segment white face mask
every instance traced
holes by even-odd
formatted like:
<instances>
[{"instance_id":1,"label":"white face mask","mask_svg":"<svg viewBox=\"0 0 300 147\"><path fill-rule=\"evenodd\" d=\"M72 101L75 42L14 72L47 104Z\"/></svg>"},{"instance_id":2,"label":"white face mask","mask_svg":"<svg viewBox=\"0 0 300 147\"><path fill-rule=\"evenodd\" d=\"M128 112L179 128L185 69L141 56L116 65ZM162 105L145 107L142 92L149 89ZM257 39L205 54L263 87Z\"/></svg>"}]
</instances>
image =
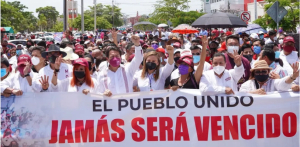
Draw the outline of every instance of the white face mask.
<instances>
[{"instance_id":1,"label":"white face mask","mask_svg":"<svg viewBox=\"0 0 300 147\"><path fill-rule=\"evenodd\" d=\"M34 65L38 65L40 61L40 59L34 56L31 58L32 65L33 64Z\"/></svg>"},{"instance_id":2,"label":"white face mask","mask_svg":"<svg viewBox=\"0 0 300 147\"><path fill-rule=\"evenodd\" d=\"M279 42L281 46L283 43L283 39L280 39Z\"/></svg>"},{"instance_id":3,"label":"white face mask","mask_svg":"<svg viewBox=\"0 0 300 147\"><path fill-rule=\"evenodd\" d=\"M239 50L239 46L227 46L227 51L232 54L234 54L234 50L237 51Z\"/></svg>"},{"instance_id":4,"label":"white face mask","mask_svg":"<svg viewBox=\"0 0 300 147\"><path fill-rule=\"evenodd\" d=\"M225 66L214 66L213 69L216 74L219 75L225 70Z\"/></svg>"}]
</instances>

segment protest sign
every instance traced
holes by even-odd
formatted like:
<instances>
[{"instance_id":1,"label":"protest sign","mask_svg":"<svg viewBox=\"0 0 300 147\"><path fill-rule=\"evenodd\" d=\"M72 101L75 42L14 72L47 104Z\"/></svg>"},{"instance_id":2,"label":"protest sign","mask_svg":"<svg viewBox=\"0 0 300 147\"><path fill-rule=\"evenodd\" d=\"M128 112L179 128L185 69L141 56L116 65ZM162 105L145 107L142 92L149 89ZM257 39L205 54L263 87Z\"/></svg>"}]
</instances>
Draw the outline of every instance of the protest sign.
<instances>
[{"instance_id":1,"label":"protest sign","mask_svg":"<svg viewBox=\"0 0 300 147\"><path fill-rule=\"evenodd\" d=\"M263 147L267 146L278 147L286 146L291 147L299 147L299 98L300 94L291 92L273 93L263 96L238 93L234 95L217 95L202 94L197 90L192 90L178 90L174 92L170 90L145 92L115 95L110 98L92 94L87 96L80 93L26 93L22 96L16 96L14 102L7 110L2 113L2 135L2 144L6 146L18 144L21 146L29 145L38 146L66 146L71 147L86 146L95 146L114 147L118 146L129 147L135 146L152 147L157 146L188 147L192 146L227 147ZM7 121L9 117L11 121Z\"/></svg>"}]
</instances>

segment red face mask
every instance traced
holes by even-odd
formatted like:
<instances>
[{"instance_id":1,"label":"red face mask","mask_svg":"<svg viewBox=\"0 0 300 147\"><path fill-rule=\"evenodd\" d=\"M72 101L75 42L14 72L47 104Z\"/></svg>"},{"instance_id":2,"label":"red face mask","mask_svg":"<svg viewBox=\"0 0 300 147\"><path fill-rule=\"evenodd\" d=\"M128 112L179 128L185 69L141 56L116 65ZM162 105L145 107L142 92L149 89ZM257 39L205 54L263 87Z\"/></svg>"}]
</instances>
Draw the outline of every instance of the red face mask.
<instances>
[{"instance_id":1,"label":"red face mask","mask_svg":"<svg viewBox=\"0 0 300 147\"><path fill-rule=\"evenodd\" d=\"M287 46L283 46L283 50L287 52L292 52L294 50L294 46L286 45Z\"/></svg>"}]
</instances>

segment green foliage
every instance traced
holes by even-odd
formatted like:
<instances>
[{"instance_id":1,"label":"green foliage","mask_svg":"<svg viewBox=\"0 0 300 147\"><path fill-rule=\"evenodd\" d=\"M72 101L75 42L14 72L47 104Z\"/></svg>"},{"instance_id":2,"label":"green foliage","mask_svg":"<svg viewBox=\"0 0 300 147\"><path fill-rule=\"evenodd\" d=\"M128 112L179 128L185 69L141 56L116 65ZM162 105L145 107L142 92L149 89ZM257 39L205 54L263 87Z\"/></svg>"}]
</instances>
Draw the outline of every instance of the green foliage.
<instances>
[{"instance_id":1,"label":"green foliage","mask_svg":"<svg viewBox=\"0 0 300 147\"><path fill-rule=\"evenodd\" d=\"M105 18L101 17L97 17L96 20L96 28L103 29L107 29L112 27L112 26ZM94 30L94 17L89 16L85 16L84 19L84 30ZM72 25L75 28L79 28L80 30L81 26L81 17L79 14L79 16L75 18Z\"/></svg>"},{"instance_id":2,"label":"green foliage","mask_svg":"<svg viewBox=\"0 0 300 147\"><path fill-rule=\"evenodd\" d=\"M57 32L63 32L63 22L56 22L56 24L54 26L52 31Z\"/></svg>"},{"instance_id":3,"label":"green foliage","mask_svg":"<svg viewBox=\"0 0 300 147\"><path fill-rule=\"evenodd\" d=\"M181 11L182 12L177 12L175 15L175 17L171 19L171 21L173 25L173 26L177 26L181 24L187 24L191 25L195 20L203 15L204 15L204 13L200 13L196 11L183 12Z\"/></svg>"},{"instance_id":4,"label":"green foliage","mask_svg":"<svg viewBox=\"0 0 300 147\"><path fill-rule=\"evenodd\" d=\"M146 21L148 21L148 16L146 15L141 15L139 19L139 22Z\"/></svg>"},{"instance_id":5,"label":"green foliage","mask_svg":"<svg viewBox=\"0 0 300 147\"><path fill-rule=\"evenodd\" d=\"M279 0L281 6L285 7L285 10L286 8L288 12L287 14L279 23L279 27L281 27L286 31L295 31L296 27L299 23L299 2L297 2L289 0ZM270 27L268 28L276 29L276 24L271 17L267 14L265 14L265 15L258 19L253 22L257 24L258 24L264 28ZM264 6L264 10L267 11L273 4L276 0L265 0L270 3Z\"/></svg>"},{"instance_id":6,"label":"green foliage","mask_svg":"<svg viewBox=\"0 0 300 147\"><path fill-rule=\"evenodd\" d=\"M169 20L173 18L174 18L176 13L181 11L186 10L189 8L188 3L191 0L160 0L156 2L158 3L154 5L155 9L153 13L151 14L150 15L149 21L156 24L165 23Z\"/></svg>"},{"instance_id":7,"label":"green foliage","mask_svg":"<svg viewBox=\"0 0 300 147\"><path fill-rule=\"evenodd\" d=\"M55 7L49 6L45 6L47 7L41 7L36 9L36 12L38 13L38 17L40 20L42 15L44 15L46 18L47 25L46 23L45 27L48 32L49 30L49 29L53 28L56 22L57 17L59 16L59 12L57 11L56 11Z\"/></svg>"}]
</instances>

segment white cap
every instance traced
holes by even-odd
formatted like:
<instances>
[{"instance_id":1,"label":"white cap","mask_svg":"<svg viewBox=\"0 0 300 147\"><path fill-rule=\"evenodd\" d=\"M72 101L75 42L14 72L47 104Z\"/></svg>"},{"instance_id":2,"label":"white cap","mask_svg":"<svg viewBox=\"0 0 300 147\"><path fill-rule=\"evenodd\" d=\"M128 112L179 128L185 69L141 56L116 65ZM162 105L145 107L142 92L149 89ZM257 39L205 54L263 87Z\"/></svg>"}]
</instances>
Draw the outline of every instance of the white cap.
<instances>
[{"instance_id":1,"label":"white cap","mask_svg":"<svg viewBox=\"0 0 300 147\"><path fill-rule=\"evenodd\" d=\"M90 43L90 40L88 40L83 43L86 44Z\"/></svg>"},{"instance_id":2,"label":"white cap","mask_svg":"<svg viewBox=\"0 0 300 147\"><path fill-rule=\"evenodd\" d=\"M255 39L259 39L258 35L256 33L252 33L250 36L250 37Z\"/></svg>"},{"instance_id":3,"label":"white cap","mask_svg":"<svg viewBox=\"0 0 300 147\"><path fill-rule=\"evenodd\" d=\"M264 32L263 31L259 31L258 35L259 34L264 34Z\"/></svg>"},{"instance_id":4,"label":"white cap","mask_svg":"<svg viewBox=\"0 0 300 147\"><path fill-rule=\"evenodd\" d=\"M190 56L192 56L191 50L189 49L185 49L181 50L181 51L180 55L181 53L181 57Z\"/></svg>"},{"instance_id":5,"label":"white cap","mask_svg":"<svg viewBox=\"0 0 300 147\"><path fill-rule=\"evenodd\" d=\"M178 53L177 52L181 53L182 49L176 49L175 51L174 49L174 54Z\"/></svg>"}]
</instances>

